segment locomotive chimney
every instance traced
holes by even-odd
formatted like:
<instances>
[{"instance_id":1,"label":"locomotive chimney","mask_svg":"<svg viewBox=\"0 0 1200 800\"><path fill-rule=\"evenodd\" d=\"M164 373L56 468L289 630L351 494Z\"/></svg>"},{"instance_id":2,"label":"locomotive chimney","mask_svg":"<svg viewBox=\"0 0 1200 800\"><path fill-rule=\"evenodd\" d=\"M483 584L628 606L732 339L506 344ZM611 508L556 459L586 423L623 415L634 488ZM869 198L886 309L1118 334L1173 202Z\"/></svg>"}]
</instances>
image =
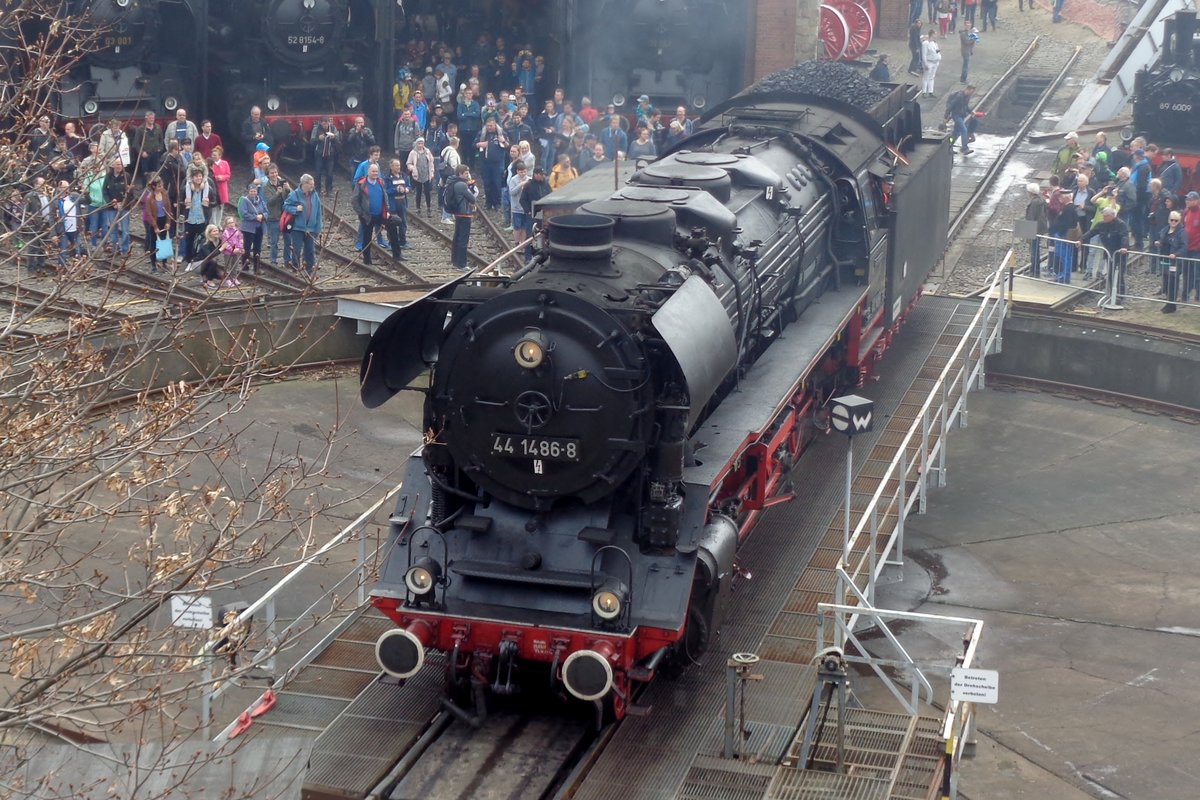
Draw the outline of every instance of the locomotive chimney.
<instances>
[{"instance_id":1,"label":"locomotive chimney","mask_svg":"<svg viewBox=\"0 0 1200 800\"><path fill-rule=\"evenodd\" d=\"M552 256L566 259L596 261L607 261L611 258L614 221L608 217L591 214L567 214L553 217L549 220L549 249Z\"/></svg>"}]
</instances>

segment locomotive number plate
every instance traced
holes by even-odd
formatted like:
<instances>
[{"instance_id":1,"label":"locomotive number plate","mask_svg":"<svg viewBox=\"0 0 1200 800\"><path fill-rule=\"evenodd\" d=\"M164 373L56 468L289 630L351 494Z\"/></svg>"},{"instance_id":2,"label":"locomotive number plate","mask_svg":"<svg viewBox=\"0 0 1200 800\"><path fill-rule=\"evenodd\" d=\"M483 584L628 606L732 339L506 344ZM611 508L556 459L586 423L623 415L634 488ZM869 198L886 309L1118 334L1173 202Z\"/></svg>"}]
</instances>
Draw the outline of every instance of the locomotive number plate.
<instances>
[{"instance_id":1,"label":"locomotive number plate","mask_svg":"<svg viewBox=\"0 0 1200 800\"><path fill-rule=\"evenodd\" d=\"M516 434L492 433L491 453L497 456L528 459L538 459L554 461L579 462L581 455L580 440L571 438L527 436Z\"/></svg>"}]
</instances>

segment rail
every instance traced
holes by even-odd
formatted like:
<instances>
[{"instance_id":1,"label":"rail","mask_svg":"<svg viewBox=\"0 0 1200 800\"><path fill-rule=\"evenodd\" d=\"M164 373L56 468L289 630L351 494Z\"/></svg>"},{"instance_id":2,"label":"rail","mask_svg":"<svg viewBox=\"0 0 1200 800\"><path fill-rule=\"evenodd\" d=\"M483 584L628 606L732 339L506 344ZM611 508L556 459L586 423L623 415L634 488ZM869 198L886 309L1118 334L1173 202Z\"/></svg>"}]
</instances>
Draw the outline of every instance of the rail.
<instances>
[{"instance_id":1,"label":"rail","mask_svg":"<svg viewBox=\"0 0 1200 800\"><path fill-rule=\"evenodd\" d=\"M1083 50L1077 46L1058 74L1043 91L1001 153L993 162L963 207L950 223L947 236L947 244L953 241L980 200L984 197L1009 158L1026 135L1049 99L1066 77ZM982 109L991 103L994 95L997 102L1003 87L1026 64L1040 44L1040 35L1034 39L1026 50L1014 63L993 85L977 104L977 108Z\"/></svg>"},{"instance_id":2,"label":"rail","mask_svg":"<svg viewBox=\"0 0 1200 800\"><path fill-rule=\"evenodd\" d=\"M236 683L227 676L217 679L214 675L214 663L225 656L217 651L221 641L234 636L236 631L249 631L260 615L266 632L265 639L246 665L238 670L242 673L261 667L273 673L276 668L276 656L292 634L309 630L344 606L347 598L355 597L355 609L367 602L367 567L387 544L380 544L368 553L367 538L363 532L376 513L400 492L403 484L398 484L314 552L305 555L289 573L229 621L220 620L221 625L197 655L197 661L204 665L201 722L207 732L211 723L213 703ZM346 544L357 544L355 566L346 575L330 586L289 624L277 631L277 599L312 567L321 565L334 551ZM272 682L271 689L278 689L321 652L326 644L338 635L352 618L350 614L317 644ZM223 740L235 725L234 720L213 739Z\"/></svg>"}]
</instances>

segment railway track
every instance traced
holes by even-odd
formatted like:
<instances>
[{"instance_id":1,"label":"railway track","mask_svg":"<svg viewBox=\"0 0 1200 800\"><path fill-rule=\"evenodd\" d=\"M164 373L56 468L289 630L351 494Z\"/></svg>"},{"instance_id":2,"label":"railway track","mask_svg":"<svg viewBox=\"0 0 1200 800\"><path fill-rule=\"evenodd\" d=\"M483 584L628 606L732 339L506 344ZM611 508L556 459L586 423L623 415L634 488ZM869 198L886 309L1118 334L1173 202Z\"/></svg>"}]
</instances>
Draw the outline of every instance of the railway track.
<instances>
[{"instance_id":1,"label":"railway track","mask_svg":"<svg viewBox=\"0 0 1200 800\"><path fill-rule=\"evenodd\" d=\"M367 797L372 798L464 800L483 798L519 798L533 800L549 800L568 784L573 768L596 738L593 726L581 719L552 714L502 713L490 716L475 729L444 711L432 720L426 734Z\"/></svg>"},{"instance_id":2,"label":"railway track","mask_svg":"<svg viewBox=\"0 0 1200 800\"><path fill-rule=\"evenodd\" d=\"M1015 375L989 369L988 376L989 382L1006 386L1096 402L1162 415L1193 423L1200 422L1200 412L1193 408L1126 393L1110 391L1056 380ZM1177 330L1150 327L1143 324L1106 317L1083 317L1070 311L1031 307L1019 310L1019 316L1045 320L1061 325L1083 327L1091 331L1148 339L1194 348L1200 347L1200 336Z\"/></svg>"},{"instance_id":3,"label":"railway track","mask_svg":"<svg viewBox=\"0 0 1200 800\"><path fill-rule=\"evenodd\" d=\"M396 261L388 248L380 247L377 242L371 244L372 259L377 266L363 264L357 247L358 221L350 211L346 192L336 188L332 197L324 202L327 227L321 246L340 264L371 277L383 285L439 284L457 275L458 271L449 264L454 228L441 224L439 213L425 214L417 213L410 207L407 219L407 240L409 245L400 261ZM492 219L479 212L475 217L468 254L468 264L474 269L486 268L509 249L510 242ZM339 177L349 189L349 174L342 172Z\"/></svg>"},{"instance_id":4,"label":"railway track","mask_svg":"<svg viewBox=\"0 0 1200 800\"><path fill-rule=\"evenodd\" d=\"M1062 84L1083 50L1076 45L1059 72L1048 83L1019 124L997 157L991 163L982 181L977 184L973 193L950 222L947 237L947 249L956 238L967 221L977 209L981 200L986 197L1009 160L1042 112L1052 95ZM1041 37L1037 36L1018 59L988 90L976 104L976 109L987 113L993 110L1022 74L1039 48Z\"/></svg>"}]
</instances>

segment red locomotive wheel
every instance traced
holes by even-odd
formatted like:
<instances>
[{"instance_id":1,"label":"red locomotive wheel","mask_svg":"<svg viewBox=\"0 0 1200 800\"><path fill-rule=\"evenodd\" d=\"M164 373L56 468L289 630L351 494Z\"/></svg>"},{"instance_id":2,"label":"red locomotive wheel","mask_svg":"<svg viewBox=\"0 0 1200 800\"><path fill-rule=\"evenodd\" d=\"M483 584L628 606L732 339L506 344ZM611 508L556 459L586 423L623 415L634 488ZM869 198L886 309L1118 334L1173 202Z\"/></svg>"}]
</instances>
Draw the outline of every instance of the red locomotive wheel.
<instances>
[{"instance_id":1,"label":"red locomotive wheel","mask_svg":"<svg viewBox=\"0 0 1200 800\"><path fill-rule=\"evenodd\" d=\"M845 19L848 27L848 36L841 60L853 60L858 58L866 52L873 39L874 21L862 3L870 0L828 0L829 4L838 9Z\"/></svg>"},{"instance_id":2,"label":"red locomotive wheel","mask_svg":"<svg viewBox=\"0 0 1200 800\"><path fill-rule=\"evenodd\" d=\"M855 0L855 2L866 10L871 20L872 26L876 27L878 23L877 5L876 0Z\"/></svg>"},{"instance_id":3,"label":"red locomotive wheel","mask_svg":"<svg viewBox=\"0 0 1200 800\"><path fill-rule=\"evenodd\" d=\"M825 57L830 60L837 60L842 58L850 38L850 29L846 18L840 10L833 5L823 4L820 7L819 34L825 49Z\"/></svg>"}]
</instances>

